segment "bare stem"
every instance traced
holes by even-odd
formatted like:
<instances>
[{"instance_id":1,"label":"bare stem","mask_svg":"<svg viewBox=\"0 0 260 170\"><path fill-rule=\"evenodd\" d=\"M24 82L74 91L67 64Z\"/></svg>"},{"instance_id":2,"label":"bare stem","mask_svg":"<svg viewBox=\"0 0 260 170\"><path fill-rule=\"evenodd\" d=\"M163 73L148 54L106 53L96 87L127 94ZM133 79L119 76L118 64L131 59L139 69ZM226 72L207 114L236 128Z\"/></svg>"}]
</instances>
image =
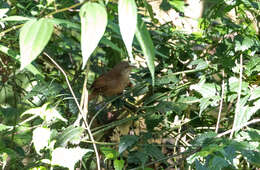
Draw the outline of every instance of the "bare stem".
<instances>
[{"instance_id":1,"label":"bare stem","mask_svg":"<svg viewBox=\"0 0 260 170\"><path fill-rule=\"evenodd\" d=\"M44 54L45 55L54 63L54 65L61 71L65 78L70 91L80 112L80 113L83 118L83 122L88 132L90 138L93 143L94 150L96 155L97 164L98 170L100 170L100 163L99 156L95 141L88 124L86 118L85 116L84 118L84 114L82 109L79 104L79 102L78 102L73 90L71 86L67 76L65 72L58 64L59 63L56 63L45 51Z\"/></svg>"},{"instance_id":2,"label":"bare stem","mask_svg":"<svg viewBox=\"0 0 260 170\"><path fill-rule=\"evenodd\" d=\"M235 127L235 129L231 129L224 132L218 135L217 136L217 137L221 137L230 133L233 131L238 130L246 126L260 122L260 119L254 119L250 121L245 123L246 124L244 124L240 126Z\"/></svg>"},{"instance_id":3,"label":"bare stem","mask_svg":"<svg viewBox=\"0 0 260 170\"><path fill-rule=\"evenodd\" d=\"M225 88L224 73L224 69L222 72L222 91L220 105L219 109L218 118L215 131L217 134L218 132L220 122L221 114L223 106L223 101Z\"/></svg>"}]
</instances>

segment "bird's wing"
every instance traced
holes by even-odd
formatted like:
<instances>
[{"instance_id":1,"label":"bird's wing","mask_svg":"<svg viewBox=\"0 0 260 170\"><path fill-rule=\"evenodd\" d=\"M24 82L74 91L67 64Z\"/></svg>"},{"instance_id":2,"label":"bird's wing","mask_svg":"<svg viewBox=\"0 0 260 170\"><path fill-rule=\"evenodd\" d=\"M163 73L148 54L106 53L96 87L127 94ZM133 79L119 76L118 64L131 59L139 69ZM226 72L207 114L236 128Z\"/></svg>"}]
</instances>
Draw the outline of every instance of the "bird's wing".
<instances>
[{"instance_id":1,"label":"bird's wing","mask_svg":"<svg viewBox=\"0 0 260 170\"><path fill-rule=\"evenodd\" d=\"M116 80L113 78L118 78L117 76L111 77L109 73L108 75L107 73L103 75L102 75L96 79L92 85L92 88L99 91L103 91L104 90L108 88L106 87L113 87L115 84Z\"/></svg>"}]
</instances>

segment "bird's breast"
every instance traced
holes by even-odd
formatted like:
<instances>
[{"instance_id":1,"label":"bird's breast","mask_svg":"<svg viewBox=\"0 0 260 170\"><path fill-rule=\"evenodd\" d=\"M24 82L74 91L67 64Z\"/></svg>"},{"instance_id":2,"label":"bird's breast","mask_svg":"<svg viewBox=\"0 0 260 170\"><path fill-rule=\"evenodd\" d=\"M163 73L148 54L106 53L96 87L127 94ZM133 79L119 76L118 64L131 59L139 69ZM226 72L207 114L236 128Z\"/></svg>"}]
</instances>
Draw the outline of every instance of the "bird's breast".
<instances>
[{"instance_id":1,"label":"bird's breast","mask_svg":"<svg viewBox=\"0 0 260 170\"><path fill-rule=\"evenodd\" d=\"M106 89L105 95L107 96L111 96L122 93L123 91L129 83L129 78L125 76L118 76L120 77L116 77L118 78L112 81L108 82L109 83L108 87L110 87Z\"/></svg>"}]
</instances>

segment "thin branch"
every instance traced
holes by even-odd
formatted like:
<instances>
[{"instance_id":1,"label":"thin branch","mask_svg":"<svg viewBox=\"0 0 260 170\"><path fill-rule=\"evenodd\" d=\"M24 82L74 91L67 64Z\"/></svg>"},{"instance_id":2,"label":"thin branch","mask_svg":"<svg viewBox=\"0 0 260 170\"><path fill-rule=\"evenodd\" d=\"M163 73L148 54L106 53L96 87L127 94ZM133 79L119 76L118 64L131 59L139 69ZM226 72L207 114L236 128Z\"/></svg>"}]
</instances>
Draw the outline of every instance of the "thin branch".
<instances>
[{"instance_id":1,"label":"thin branch","mask_svg":"<svg viewBox=\"0 0 260 170\"><path fill-rule=\"evenodd\" d=\"M62 73L63 74L65 78L70 91L80 112L80 113L83 118L83 122L89 134L89 136L91 140L93 143L94 150L96 155L97 164L98 170L100 170L100 163L98 151L96 146L95 141L88 124L86 118L85 116L84 118L84 114L82 109L79 104L79 102L78 102L73 90L71 86L67 76L65 72L58 64L59 63L57 63L45 52L44 51L44 55L48 57Z\"/></svg>"},{"instance_id":2,"label":"thin branch","mask_svg":"<svg viewBox=\"0 0 260 170\"><path fill-rule=\"evenodd\" d=\"M88 1L89 0L85 0L81 2L73 5L69 7L63 8L50 13L43 17L43 18L52 16L52 15L62 12L69 10L68 11L79 6ZM0 33L0 37L4 36L5 34L9 32L17 29L22 27L24 24L22 24L13 26L12 27L1 32Z\"/></svg>"},{"instance_id":3,"label":"thin branch","mask_svg":"<svg viewBox=\"0 0 260 170\"><path fill-rule=\"evenodd\" d=\"M81 2L73 5L69 7L60 9L50 13L44 17L48 17L55 14L66 11L68 10L68 11L72 9L73 8L75 8L88 1L89 0L85 0Z\"/></svg>"},{"instance_id":4,"label":"thin branch","mask_svg":"<svg viewBox=\"0 0 260 170\"><path fill-rule=\"evenodd\" d=\"M230 132L230 137L231 139L233 135L237 125L236 122L237 124L237 120L240 115L239 116L240 110L240 102L242 87L242 81L243 65L243 56L241 53L240 58L240 69L239 84L239 88L237 94L238 92L238 98L237 100L235 114L234 121L231 133Z\"/></svg>"},{"instance_id":5,"label":"thin branch","mask_svg":"<svg viewBox=\"0 0 260 170\"><path fill-rule=\"evenodd\" d=\"M19 24L21 25L16 25L12 27L1 32L0 33L0 38L5 35L5 34L9 32L17 29L22 27L24 24Z\"/></svg>"},{"instance_id":6,"label":"thin branch","mask_svg":"<svg viewBox=\"0 0 260 170\"><path fill-rule=\"evenodd\" d=\"M252 124L254 124L260 122L260 119L254 119L250 121L245 123L246 124L244 124L240 126L235 127L235 129L231 129L222 133L218 135L217 136L217 137L221 137L230 133L233 131L234 131L238 130L246 126L248 126Z\"/></svg>"},{"instance_id":7,"label":"thin branch","mask_svg":"<svg viewBox=\"0 0 260 170\"><path fill-rule=\"evenodd\" d=\"M225 87L224 74L224 70L222 70L222 91L220 104L218 116L216 127L215 132L218 133L219 126L220 122L221 115L223 106L223 102Z\"/></svg>"}]
</instances>

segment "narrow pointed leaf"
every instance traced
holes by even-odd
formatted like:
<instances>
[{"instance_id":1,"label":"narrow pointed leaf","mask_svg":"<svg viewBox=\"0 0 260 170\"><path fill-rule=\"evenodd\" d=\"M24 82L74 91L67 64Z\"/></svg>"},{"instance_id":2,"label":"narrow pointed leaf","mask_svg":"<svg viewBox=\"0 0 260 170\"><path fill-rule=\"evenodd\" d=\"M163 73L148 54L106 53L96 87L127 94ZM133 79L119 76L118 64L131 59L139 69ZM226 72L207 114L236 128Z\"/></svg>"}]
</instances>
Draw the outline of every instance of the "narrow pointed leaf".
<instances>
[{"instance_id":1,"label":"narrow pointed leaf","mask_svg":"<svg viewBox=\"0 0 260 170\"><path fill-rule=\"evenodd\" d=\"M132 60L132 44L134 36L136 30L137 18L137 8L135 2L135 0L119 0L118 5L119 22L120 30L121 34L127 50L128 54Z\"/></svg>"},{"instance_id":2,"label":"narrow pointed leaf","mask_svg":"<svg viewBox=\"0 0 260 170\"><path fill-rule=\"evenodd\" d=\"M82 69L84 68L88 60L88 59L97 46L105 31L107 24L107 13L105 8L103 5L96 3L87 2L82 6L80 10L81 26L81 47L83 59L83 62Z\"/></svg>"},{"instance_id":3,"label":"narrow pointed leaf","mask_svg":"<svg viewBox=\"0 0 260 170\"><path fill-rule=\"evenodd\" d=\"M21 69L22 69L32 62L42 51L47 44L51 37L51 35L53 31L53 24L49 22L48 21L48 20L43 18L43 19L38 20L38 21L34 19L27 22L25 24L21 29L21 31L19 37L20 52L21 56L20 60L21 64Z\"/></svg>"},{"instance_id":4,"label":"narrow pointed leaf","mask_svg":"<svg viewBox=\"0 0 260 170\"><path fill-rule=\"evenodd\" d=\"M138 18L138 22L137 29L135 34L143 52L146 59L147 64L152 77L152 84L154 87L154 76L155 68L154 63L155 51L153 43L149 33L147 29L145 24L139 16Z\"/></svg>"}]
</instances>

